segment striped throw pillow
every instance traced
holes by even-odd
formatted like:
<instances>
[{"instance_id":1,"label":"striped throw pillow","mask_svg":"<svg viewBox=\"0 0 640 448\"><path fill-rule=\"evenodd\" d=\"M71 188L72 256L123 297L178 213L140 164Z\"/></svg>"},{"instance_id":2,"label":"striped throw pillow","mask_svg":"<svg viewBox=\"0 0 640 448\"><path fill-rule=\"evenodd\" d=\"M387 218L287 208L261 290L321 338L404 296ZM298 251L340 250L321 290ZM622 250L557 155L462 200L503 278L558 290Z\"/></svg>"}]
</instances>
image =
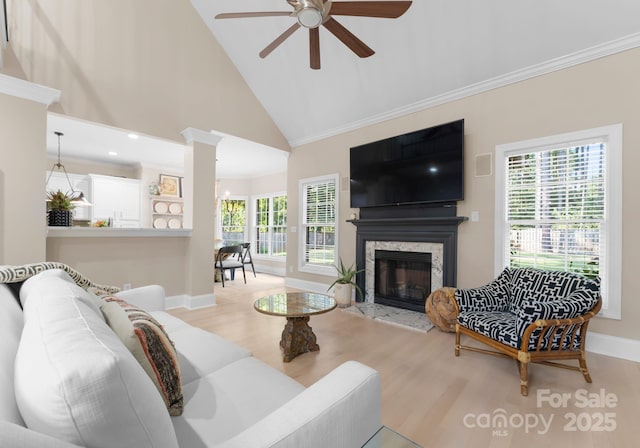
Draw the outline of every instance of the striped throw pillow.
<instances>
[{"instance_id":1,"label":"striped throw pillow","mask_svg":"<svg viewBox=\"0 0 640 448\"><path fill-rule=\"evenodd\" d=\"M176 352L172 341L159 323L148 313L116 297L110 296L104 296L101 308L107 323L133 355L148 375L160 393L171 416L181 415L183 411L183 397L181 375Z\"/></svg>"}]
</instances>

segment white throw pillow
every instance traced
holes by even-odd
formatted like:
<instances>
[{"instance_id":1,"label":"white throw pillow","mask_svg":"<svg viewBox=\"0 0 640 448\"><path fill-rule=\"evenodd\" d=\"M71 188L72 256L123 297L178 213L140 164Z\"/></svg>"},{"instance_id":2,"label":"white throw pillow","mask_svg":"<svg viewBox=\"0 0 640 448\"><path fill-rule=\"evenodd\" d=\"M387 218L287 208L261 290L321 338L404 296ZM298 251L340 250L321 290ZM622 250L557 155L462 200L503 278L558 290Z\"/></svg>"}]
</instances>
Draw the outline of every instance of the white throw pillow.
<instances>
[{"instance_id":1,"label":"white throw pillow","mask_svg":"<svg viewBox=\"0 0 640 448\"><path fill-rule=\"evenodd\" d=\"M99 316L103 318L102 312L100 310L100 303L96 297L77 285L71 277L63 269L50 269L33 276L26 280L23 284L20 290L20 300L23 307L30 296L35 295L46 297L62 297L75 298L82 301L92 309Z\"/></svg>"},{"instance_id":2,"label":"white throw pillow","mask_svg":"<svg viewBox=\"0 0 640 448\"><path fill-rule=\"evenodd\" d=\"M28 428L78 445L94 447L178 447L171 421L160 395L138 362L106 324L83 299L62 296L59 292L65 288L65 279L46 279L51 294L37 294L40 290L30 292L24 308L25 324L16 358L15 373L15 392L20 411Z\"/></svg>"}]
</instances>

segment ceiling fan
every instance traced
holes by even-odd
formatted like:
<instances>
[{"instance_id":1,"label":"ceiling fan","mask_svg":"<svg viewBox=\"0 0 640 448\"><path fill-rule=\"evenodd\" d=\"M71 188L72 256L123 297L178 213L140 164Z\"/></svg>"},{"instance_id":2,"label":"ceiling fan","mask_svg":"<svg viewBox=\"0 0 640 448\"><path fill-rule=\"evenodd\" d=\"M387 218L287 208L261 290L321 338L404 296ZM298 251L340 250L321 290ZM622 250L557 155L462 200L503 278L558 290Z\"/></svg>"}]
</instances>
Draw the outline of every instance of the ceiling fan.
<instances>
[{"instance_id":1,"label":"ceiling fan","mask_svg":"<svg viewBox=\"0 0 640 448\"><path fill-rule=\"evenodd\" d=\"M411 5L413 1L350 1L312 0L286 0L295 9L291 12L287 11L255 12L221 13L215 16L216 19L281 16L290 16L298 19L295 23L260 52L259 56L263 59L301 27L309 28L310 65L311 69L320 69L320 50L319 27L323 26L335 36L357 55L363 59L374 54L374 51L332 17L337 15L383 18L399 18Z\"/></svg>"}]
</instances>

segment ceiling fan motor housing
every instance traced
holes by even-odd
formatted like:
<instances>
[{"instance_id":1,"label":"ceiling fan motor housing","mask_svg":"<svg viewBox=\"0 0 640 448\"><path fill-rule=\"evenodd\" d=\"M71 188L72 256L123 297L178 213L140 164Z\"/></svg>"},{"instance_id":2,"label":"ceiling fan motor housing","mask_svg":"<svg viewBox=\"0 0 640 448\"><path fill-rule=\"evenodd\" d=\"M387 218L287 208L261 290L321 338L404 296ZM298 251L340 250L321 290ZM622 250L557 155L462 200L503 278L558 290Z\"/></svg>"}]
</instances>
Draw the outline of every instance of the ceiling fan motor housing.
<instances>
[{"instance_id":1,"label":"ceiling fan motor housing","mask_svg":"<svg viewBox=\"0 0 640 448\"><path fill-rule=\"evenodd\" d=\"M294 6L296 8L295 15L300 25L307 28L315 28L321 25L324 19L324 10L325 6L322 0L298 0Z\"/></svg>"}]
</instances>

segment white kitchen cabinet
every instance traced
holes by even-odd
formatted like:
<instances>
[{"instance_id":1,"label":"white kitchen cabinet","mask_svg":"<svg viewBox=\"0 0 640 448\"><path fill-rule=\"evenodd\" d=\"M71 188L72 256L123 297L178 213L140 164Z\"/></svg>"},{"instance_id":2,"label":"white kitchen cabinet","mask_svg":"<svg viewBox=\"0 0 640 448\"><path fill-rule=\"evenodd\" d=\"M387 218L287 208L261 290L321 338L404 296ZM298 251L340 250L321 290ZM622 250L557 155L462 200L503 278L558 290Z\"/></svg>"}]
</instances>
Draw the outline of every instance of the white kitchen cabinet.
<instances>
[{"instance_id":1,"label":"white kitchen cabinet","mask_svg":"<svg viewBox=\"0 0 640 448\"><path fill-rule=\"evenodd\" d=\"M133 179L91 174L90 175L94 205L93 210L93 220L106 220L111 219L112 227L119 228L137 228L141 227L141 181L138 179Z\"/></svg>"},{"instance_id":2,"label":"white kitchen cabinet","mask_svg":"<svg viewBox=\"0 0 640 448\"><path fill-rule=\"evenodd\" d=\"M59 171L46 171L46 178L50 179L46 187L47 192L63 191L61 192L68 194L72 193L69 184L70 181L72 189L77 193L82 192L87 199L87 200L91 201L90 181L89 176L77 174L68 173L69 181L63 172ZM91 207L82 206L78 206L73 209L73 220L91 220Z\"/></svg>"}]
</instances>

